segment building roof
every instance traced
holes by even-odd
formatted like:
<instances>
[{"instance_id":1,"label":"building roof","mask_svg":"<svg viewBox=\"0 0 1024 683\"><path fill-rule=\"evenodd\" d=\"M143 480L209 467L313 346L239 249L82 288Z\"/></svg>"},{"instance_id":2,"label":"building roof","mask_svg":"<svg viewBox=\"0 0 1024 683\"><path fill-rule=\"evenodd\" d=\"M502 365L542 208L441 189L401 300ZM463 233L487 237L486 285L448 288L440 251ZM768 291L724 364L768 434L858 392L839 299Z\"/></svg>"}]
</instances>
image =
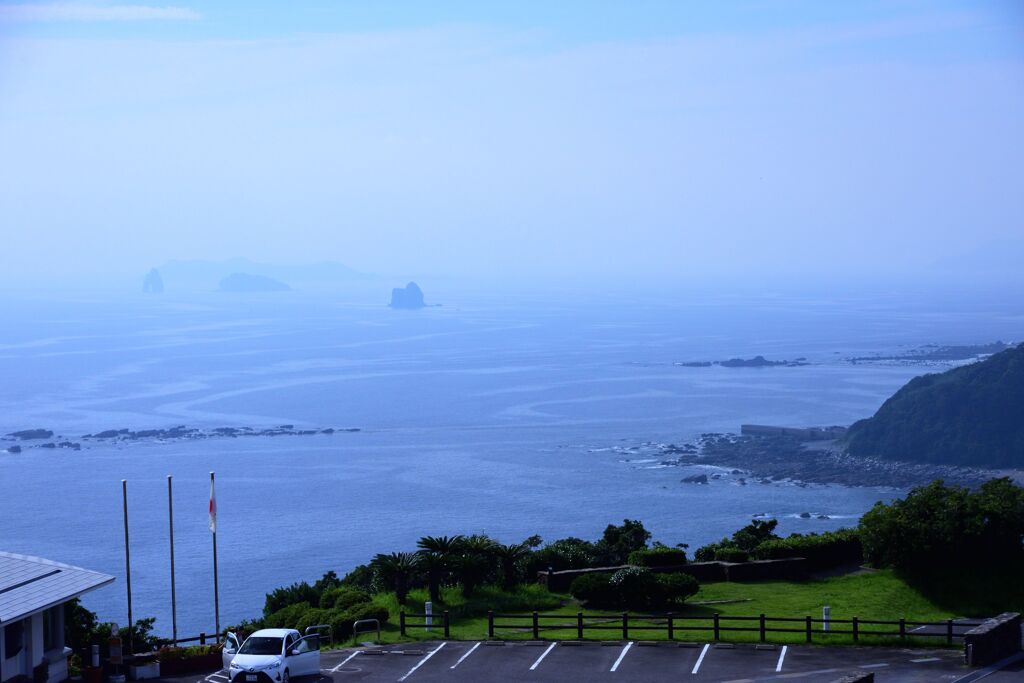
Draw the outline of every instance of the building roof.
<instances>
[{"instance_id":1,"label":"building roof","mask_svg":"<svg viewBox=\"0 0 1024 683\"><path fill-rule=\"evenodd\" d=\"M85 593L113 582L115 577L97 572L41 558L4 552L0 552L0 623L17 620L77 597Z\"/></svg>"}]
</instances>

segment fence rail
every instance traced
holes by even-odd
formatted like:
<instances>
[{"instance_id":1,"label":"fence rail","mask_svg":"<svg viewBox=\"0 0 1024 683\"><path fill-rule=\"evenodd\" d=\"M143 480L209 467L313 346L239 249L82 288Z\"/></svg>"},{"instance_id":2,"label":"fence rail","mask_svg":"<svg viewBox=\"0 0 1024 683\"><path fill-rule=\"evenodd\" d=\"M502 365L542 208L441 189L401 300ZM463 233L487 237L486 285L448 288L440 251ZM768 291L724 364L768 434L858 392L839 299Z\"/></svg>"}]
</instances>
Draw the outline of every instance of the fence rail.
<instances>
[{"instance_id":1,"label":"fence rail","mask_svg":"<svg viewBox=\"0 0 1024 683\"><path fill-rule=\"evenodd\" d=\"M495 638L496 629L531 630L533 639L540 639L542 631L576 629L577 639L584 639L587 631L619 631L625 641L634 632L664 632L669 640L674 640L677 631L710 632L714 641L722 640L725 633L757 633L760 641L765 642L769 633L804 634L806 642L811 643L815 635L851 635L854 642L858 642L861 636L876 636L905 638L942 638L950 645L961 633L956 633L956 626L965 629L979 625L980 621L957 621L949 620L932 622L900 620L865 620L855 616L851 619L819 619L808 616L801 617L743 616L722 615L717 613L711 616L651 615L623 613L618 614L586 615L579 611L574 618L570 615L544 615L534 612L527 614L506 614L489 611L487 615L488 623L488 638ZM908 631L908 627L930 629L922 631ZM886 630L876 627L893 626L897 628ZM801 628L793 628L792 624L801 624Z\"/></svg>"},{"instance_id":2,"label":"fence rail","mask_svg":"<svg viewBox=\"0 0 1024 683\"><path fill-rule=\"evenodd\" d=\"M197 642L201 645L206 645L210 641L214 644L220 643L220 639L217 634L209 634L202 632L197 636L173 639L159 639L160 646L170 645L168 646L179 646L177 645Z\"/></svg>"},{"instance_id":3,"label":"fence rail","mask_svg":"<svg viewBox=\"0 0 1024 683\"><path fill-rule=\"evenodd\" d=\"M432 628L436 626L436 623L427 623L428 618L433 622L438 615L436 614L414 613L408 613L401 611L399 617L400 636L406 636L407 628ZM449 611L445 610L440 614L445 639L450 638L450 616ZM409 618L414 619L422 619L422 623L409 623Z\"/></svg>"}]
</instances>

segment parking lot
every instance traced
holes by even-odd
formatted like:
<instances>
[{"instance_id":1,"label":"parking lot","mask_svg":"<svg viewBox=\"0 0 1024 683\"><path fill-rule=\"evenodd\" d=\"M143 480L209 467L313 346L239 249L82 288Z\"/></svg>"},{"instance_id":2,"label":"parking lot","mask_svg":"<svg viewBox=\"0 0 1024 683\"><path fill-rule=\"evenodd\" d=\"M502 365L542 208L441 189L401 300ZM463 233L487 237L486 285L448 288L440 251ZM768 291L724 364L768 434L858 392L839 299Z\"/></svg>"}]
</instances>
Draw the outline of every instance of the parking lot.
<instances>
[{"instance_id":1,"label":"parking lot","mask_svg":"<svg viewBox=\"0 0 1024 683\"><path fill-rule=\"evenodd\" d=\"M577 642L498 643L475 641L441 641L322 652L320 680L308 683L387 682L529 681L560 683L588 683L593 679L634 683L684 680L738 683L793 680L830 683L851 672L874 672L877 681L927 682L972 680L979 673L964 666L960 650L878 648L734 645L705 643ZM179 680L175 683L228 683L224 671ZM999 674L998 680L1024 680L1024 673L1011 668Z\"/></svg>"}]
</instances>

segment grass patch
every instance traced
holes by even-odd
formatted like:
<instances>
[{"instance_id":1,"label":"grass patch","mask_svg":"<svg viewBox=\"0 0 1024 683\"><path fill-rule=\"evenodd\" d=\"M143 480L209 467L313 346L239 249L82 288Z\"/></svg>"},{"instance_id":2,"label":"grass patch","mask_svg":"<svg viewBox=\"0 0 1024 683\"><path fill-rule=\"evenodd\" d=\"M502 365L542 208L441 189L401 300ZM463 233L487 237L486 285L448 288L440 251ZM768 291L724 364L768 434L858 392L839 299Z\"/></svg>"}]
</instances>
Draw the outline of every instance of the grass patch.
<instances>
[{"instance_id":1,"label":"grass patch","mask_svg":"<svg viewBox=\"0 0 1024 683\"><path fill-rule=\"evenodd\" d=\"M938 605L890 571L877 571L808 581L720 582L704 584L693 601L725 600L734 602L709 605L689 605L676 612L675 640L708 641L712 636L710 620L686 621L688 617L734 616L821 617L823 605L830 605L832 619L892 620L941 621L958 615ZM541 614L541 639L576 639L576 613L582 611L586 625L612 626L610 630L585 630L586 640L621 640L621 615L609 611L582 609L570 596L550 593L534 583L507 593L496 587L481 587L475 596L466 599L456 587L446 588L442 594L443 602L434 606L434 630L410 626L404 639L398 631L399 612L421 613L428 596L425 590L412 591L405 605L400 607L393 593L377 594L373 600L389 610L391 621L381 634L385 643L436 639L443 636L441 611L450 611L450 639L475 640L487 638L487 612L525 615L535 610ZM666 640L666 619L629 617L629 637L633 639ZM496 637L506 639L533 639L531 620L497 619ZM767 633L768 643L801 643L805 641L802 622L787 624L769 622L769 626L801 629L799 633ZM820 624L814 624L814 642L818 644L853 644L851 635L822 635ZM759 642L759 632L721 632L723 642ZM862 636L859 644L895 644L904 642L895 637ZM904 644L939 646L946 644L942 638L910 638ZM757 628L759 622L725 622L721 625ZM861 630L895 630L897 627L865 627ZM848 630L850 625L837 625L833 627ZM409 618L409 623L423 623Z\"/></svg>"}]
</instances>

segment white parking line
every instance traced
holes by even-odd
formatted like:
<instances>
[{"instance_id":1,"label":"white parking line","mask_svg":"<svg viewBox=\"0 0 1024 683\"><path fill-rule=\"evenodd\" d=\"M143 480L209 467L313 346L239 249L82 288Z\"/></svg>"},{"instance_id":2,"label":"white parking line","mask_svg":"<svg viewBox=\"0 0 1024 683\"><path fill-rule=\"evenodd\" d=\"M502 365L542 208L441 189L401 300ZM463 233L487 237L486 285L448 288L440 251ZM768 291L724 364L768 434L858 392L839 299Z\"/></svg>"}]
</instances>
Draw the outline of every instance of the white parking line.
<instances>
[{"instance_id":1,"label":"white parking line","mask_svg":"<svg viewBox=\"0 0 1024 683\"><path fill-rule=\"evenodd\" d=\"M706 654L710 647L710 643L707 643L702 650L691 672L693 674L697 674L704 658Z\"/></svg>"},{"instance_id":2,"label":"white parking line","mask_svg":"<svg viewBox=\"0 0 1024 683\"><path fill-rule=\"evenodd\" d=\"M928 662L941 661L941 659L937 657L929 657L927 658L914 659L910 660L913 663L924 663Z\"/></svg>"},{"instance_id":3,"label":"white parking line","mask_svg":"<svg viewBox=\"0 0 1024 683\"><path fill-rule=\"evenodd\" d=\"M781 650L780 655L778 659L777 664L775 671L777 672L781 672L785 656L788 650L788 646L784 645Z\"/></svg>"},{"instance_id":4,"label":"white parking line","mask_svg":"<svg viewBox=\"0 0 1024 683\"><path fill-rule=\"evenodd\" d=\"M231 680L226 676L225 676L218 674L212 674L207 678L214 679L220 679L226 681Z\"/></svg>"},{"instance_id":5,"label":"white parking line","mask_svg":"<svg viewBox=\"0 0 1024 683\"><path fill-rule=\"evenodd\" d=\"M624 658L627 653L634 643L631 641L626 644L618 657L612 666L609 672L615 672Z\"/></svg>"},{"instance_id":6,"label":"white parking line","mask_svg":"<svg viewBox=\"0 0 1024 683\"><path fill-rule=\"evenodd\" d=\"M529 668L531 671L535 670L538 666L549 653L554 649L558 642L552 642L545 650ZM612 670L614 671L614 667Z\"/></svg>"},{"instance_id":7,"label":"white parking line","mask_svg":"<svg viewBox=\"0 0 1024 683\"><path fill-rule=\"evenodd\" d=\"M880 668L890 666L886 663L876 663L874 664L860 665L859 669L860 668L868 669L875 668Z\"/></svg>"},{"instance_id":8,"label":"white parking line","mask_svg":"<svg viewBox=\"0 0 1024 683\"><path fill-rule=\"evenodd\" d=\"M477 642L471 649L461 656L455 664L450 667L450 669L454 669L460 664L481 645L481 642Z\"/></svg>"},{"instance_id":9,"label":"white parking line","mask_svg":"<svg viewBox=\"0 0 1024 683\"><path fill-rule=\"evenodd\" d=\"M441 643L438 647L428 653L402 677L398 679L399 683L406 680L410 676L421 666L446 645L446 641Z\"/></svg>"},{"instance_id":10,"label":"white parking line","mask_svg":"<svg viewBox=\"0 0 1024 683\"><path fill-rule=\"evenodd\" d=\"M341 668L343 666L360 653L361 652L357 650L351 654L341 662L329 671L333 673L338 672Z\"/></svg>"}]
</instances>

